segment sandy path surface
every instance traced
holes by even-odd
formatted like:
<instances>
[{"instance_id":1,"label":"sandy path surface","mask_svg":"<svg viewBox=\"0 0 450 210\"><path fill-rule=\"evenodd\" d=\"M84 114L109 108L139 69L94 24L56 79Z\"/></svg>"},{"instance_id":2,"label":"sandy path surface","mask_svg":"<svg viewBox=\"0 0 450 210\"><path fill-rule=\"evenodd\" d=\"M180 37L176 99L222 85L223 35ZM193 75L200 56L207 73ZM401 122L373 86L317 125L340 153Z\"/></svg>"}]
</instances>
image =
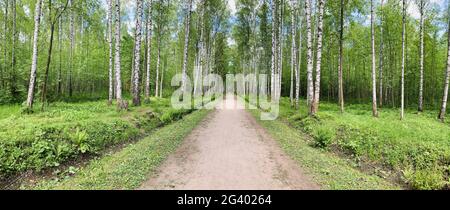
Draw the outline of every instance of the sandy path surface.
<instances>
[{"instance_id":1,"label":"sandy path surface","mask_svg":"<svg viewBox=\"0 0 450 210\"><path fill-rule=\"evenodd\" d=\"M191 190L272 190L295 189L319 189L319 186L303 173L301 168L282 151L274 140L259 126L254 118L244 110L235 108L234 103L241 105L236 99L223 101L227 109L214 110L185 140L179 149L167 159L159 169L138 189L168 189Z\"/></svg>"}]
</instances>

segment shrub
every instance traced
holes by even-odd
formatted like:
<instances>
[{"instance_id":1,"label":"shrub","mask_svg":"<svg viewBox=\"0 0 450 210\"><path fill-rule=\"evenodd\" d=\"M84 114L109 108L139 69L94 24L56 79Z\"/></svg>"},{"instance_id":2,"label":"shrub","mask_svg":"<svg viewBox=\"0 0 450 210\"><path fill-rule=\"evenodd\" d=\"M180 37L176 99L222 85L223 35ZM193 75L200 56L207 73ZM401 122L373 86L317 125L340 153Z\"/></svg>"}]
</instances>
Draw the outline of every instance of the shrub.
<instances>
[{"instance_id":1,"label":"shrub","mask_svg":"<svg viewBox=\"0 0 450 210\"><path fill-rule=\"evenodd\" d=\"M315 135L314 136L314 146L321 148L328 148L332 143L334 136L334 134L332 130L328 128L322 127L317 130Z\"/></svg>"}]
</instances>

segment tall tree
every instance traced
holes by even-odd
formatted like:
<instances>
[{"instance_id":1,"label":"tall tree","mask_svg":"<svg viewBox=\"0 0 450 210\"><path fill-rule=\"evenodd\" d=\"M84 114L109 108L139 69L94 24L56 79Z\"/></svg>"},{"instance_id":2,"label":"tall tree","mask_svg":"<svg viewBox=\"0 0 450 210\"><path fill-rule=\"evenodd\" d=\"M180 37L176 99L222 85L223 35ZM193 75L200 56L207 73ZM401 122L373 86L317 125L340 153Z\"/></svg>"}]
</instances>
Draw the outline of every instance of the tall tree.
<instances>
[{"instance_id":1,"label":"tall tree","mask_svg":"<svg viewBox=\"0 0 450 210\"><path fill-rule=\"evenodd\" d=\"M377 93L376 86L377 88L376 77L376 64L375 45L375 19L374 4L373 0L371 0L371 38L372 58L372 112L374 117L378 117L377 102Z\"/></svg>"},{"instance_id":2,"label":"tall tree","mask_svg":"<svg viewBox=\"0 0 450 210\"><path fill-rule=\"evenodd\" d=\"M134 63L133 88L133 105L135 106L139 106L141 102L140 101L140 87L139 83L140 79L140 58L141 46L142 30L141 23L142 25L143 7L143 1L141 0L137 0L136 19L135 41L135 46L134 57L135 55Z\"/></svg>"},{"instance_id":3,"label":"tall tree","mask_svg":"<svg viewBox=\"0 0 450 210\"><path fill-rule=\"evenodd\" d=\"M303 32L302 28L303 18L303 12L301 12L300 16L299 27L299 39L298 56L298 60L295 77L296 77L295 98L295 108L298 109L299 107L300 87L300 78L302 59L302 42L303 44L302 38ZM302 6L300 2L298 2L298 8L302 11Z\"/></svg>"},{"instance_id":4,"label":"tall tree","mask_svg":"<svg viewBox=\"0 0 450 210\"><path fill-rule=\"evenodd\" d=\"M344 42L343 38L344 30L344 9L345 3L344 5L344 0L340 0L340 20L339 41L339 56L338 77L338 93L339 105L341 113L345 112L344 111L344 96L343 77L343 61L344 57L343 52L344 48L343 44Z\"/></svg>"},{"instance_id":5,"label":"tall tree","mask_svg":"<svg viewBox=\"0 0 450 210\"><path fill-rule=\"evenodd\" d=\"M402 15L403 19L402 24L402 52L401 81L401 103L400 118L404 120L404 116L405 96L405 63L406 55L405 57L406 52L406 48L405 44L406 36L406 0L403 0L402 3Z\"/></svg>"},{"instance_id":6,"label":"tall tree","mask_svg":"<svg viewBox=\"0 0 450 210\"><path fill-rule=\"evenodd\" d=\"M74 9L73 0L69 0L69 6L71 10L70 12L69 19L70 23L69 27L70 27L69 37L70 41L69 58L69 65L68 86L69 96L72 97L73 93L73 74L72 76L74 65L74 57L75 37L75 24Z\"/></svg>"},{"instance_id":7,"label":"tall tree","mask_svg":"<svg viewBox=\"0 0 450 210\"><path fill-rule=\"evenodd\" d=\"M296 23L296 15L297 17L296 10L296 1L292 0L291 1L291 36L292 40L291 47L291 68L290 87L290 94L291 106L294 106L294 72L297 70L297 61L296 54L297 56L296 35L296 30L297 32Z\"/></svg>"},{"instance_id":8,"label":"tall tree","mask_svg":"<svg viewBox=\"0 0 450 210\"><path fill-rule=\"evenodd\" d=\"M419 31L420 35L420 47L419 52L420 50L419 60L420 58L419 64L420 72L419 91L419 97L418 110L419 112L423 112L423 96L424 76L424 13L425 1L423 0L419 0L420 21Z\"/></svg>"},{"instance_id":9,"label":"tall tree","mask_svg":"<svg viewBox=\"0 0 450 210\"><path fill-rule=\"evenodd\" d=\"M380 22L380 48L379 67L379 103L380 109L383 105L383 72L384 58L383 54L384 48L383 35L384 37L384 25L383 27L384 21L384 0L381 0L380 11L381 9Z\"/></svg>"},{"instance_id":10,"label":"tall tree","mask_svg":"<svg viewBox=\"0 0 450 210\"><path fill-rule=\"evenodd\" d=\"M128 105L126 101L122 99L122 92L121 71L121 51L120 53L121 47L121 25L120 0L116 0L115 3L115 56L114 63L115 61L116 87L116 99L118 104L117 105L119 109L127 109Z\"/></svg>"},{"instance_id":11,"label":"tall tree","mask_svg":"<svg viewBox=\"0 0 450 210\"><path fill-rule=\"evenodd\" d=\"M321 77L322 53L323 31L323 16L324 12L325 0L319 0L319 8L317 34L317 45L316 66L316 77L314 91L314 95L313 102L310 109L311 109L310 114L314 115L317 113L320 101L320 97Z\"/></svg>"},{"instance_id":12,"label":"tall tree","mask_svg":"<svg viewBox=\"0 0 450 210\"><path fill-rule=\"evenodd\" d=\"M107 18L108 24L108 34L109 54L109 87L108 104L111 105L112 103L114 91L114 86L113 88L114 83L113 74L113 19L112 15L113 5L113 0L108 0Z\"/></svg>"},{"instance_id":13,"label":"tall tree","mask_svg":"<svg viewBox=\"0 0 450 210\"><path fill-rule=\"evenodd\" d=\"M28 92L27 101L27 106L30 112L33 107L34 95L34 94L36 78L37 65L38 59L38 40L40 27L41 13L42 0L38 0L35 10L34 23L33 45L32 62L30 76Z\"/></svg>"},{"instance_id":14,"label":"tall tree","mask_svg":"<svg viewBox=\"0 0 450 210\"><path fill-rule=\"evenodd\" d=\"M182 77L182 92L185 93L186 91L187 76L188 58L189 43L190 33L190 24L191 14L192 4L192 0L188 0L187 5L187 11L185 23L185 32L184 49L183 58Z\"/></svg>"},{"instance_id":15,"label":"tall tree","mask_svg":"<svg viewBox=\"0 0 450 210\"><path fill-rule=\"evenodd\" d=\"M275 91L276 93L276 81L277 81L276 77L277 61L278 63L277 56L278 52L277 47L277 41L278 43L277 35L278 23L277 19L278 2L277 0L273 0L271 5L272 15L272 42L271 71L271 94L272 100L275 100L276 96Z\"/></svg>"},{"instance_id":16,"label":"tall tree","mask_svg":"<svg viewBox=\"0 0 450 210\"><path fill-rule=\"evenodd\" d=\"M49 74L50 66L52 58L53 43L54 37L54 33L56 25L57 22L63 13L66 9L69 2L69 0L67 0L65 5L60 9L56 9L55 14L55 15L52 14L53 8L53 4L52 0L48 0L49 17L50 25L50 35L49 46L48 50L46 67L44 75L44 78L42 82L42 92L41 90L42 96L41 95L42 108L41 108L43 111L46 103L47 87L47 86Z\"/></svg>"},{"instance_id":17,"label":"tall tree","mask_svg":"<svg viewBox=\"0 0 450 210\"><path fill-rule=\"evenodd\" d=\"M145 92L145 99L147 103L149 102L150 92L150 84L151 56L151 50L152 44L151 46L152 36L152 8L153 0L149 0L148 2L148 6L147 25L147 45L148 43L147 50L146 73Z\"/></svg>"},{"instance_id":18,"label":"tall tree","mask_svg":"<svg viewBox=\"0 0 450 210\"><path fill-rule=\"evenodd\" d=\"M15 99L19 98L18 97L17 83L16 76L17 72L16 71L16 50L17 30L16 19L17 15L16 8L16 0L12 0L12 6L11 4L12 10L12 37L11 58L11 63L10 84L10 90L11 96Z\"/></svg>"},{"instance_id":19,"label":"tall tree","mask_svg":"<svg viewBox=\"0 0 450 210\"><path fill-rule=\"evenodd\" d=\"M311 8L311 0L306 0L305 3L305 9L307 36L307 104L308 106L312 104L314 87L313 78L313 53L312 32L311 13L312 9Z\"/></svg>"},{"instance_id":20,"label":"tall tree","mask_svg":"<svg viewBox=\"0 0 450 210\"><path fill-rule=\"evenodd\" d=\"M447 65L445 75L444 86L444 90L443 94L441 107L440 112L438 118L443 122L444 122L446 113L448 96L449 89L450 75L450 27L448 27L447 34L448 41L447 54ZM448 21L448 26L450 26L450 15ZM450 9L450 5L449 3L449 7Z\"/></svg>"}]
</instances>

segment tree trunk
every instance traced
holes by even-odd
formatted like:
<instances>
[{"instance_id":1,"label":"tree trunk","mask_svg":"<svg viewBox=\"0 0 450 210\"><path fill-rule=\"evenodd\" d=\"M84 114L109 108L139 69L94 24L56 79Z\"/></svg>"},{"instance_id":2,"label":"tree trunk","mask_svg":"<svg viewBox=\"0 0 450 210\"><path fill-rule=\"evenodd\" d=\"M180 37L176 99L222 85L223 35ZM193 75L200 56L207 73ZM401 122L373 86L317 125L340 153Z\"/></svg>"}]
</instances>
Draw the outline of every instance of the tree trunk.
<instances>
[{"instance_id":1,"label":"tree trunk","mask_svg":"<svg viewBox=\"0 0 450 210\"><path fill-rule=\"evenodd\" d=\"M62 31L62 21L60 17L58 20L58 43L59 59L59 63L57 83L57 92L58 96L61 96L62 90L62 35L61 37Z\"/></svg>"},{"instance_id":2,"label":"tree trunk","mask_svg":"<svg viewBox=\"0 0 450 210\"><path fill-rule=\"evenodd\" d=\"M372 109L373 115L374 117L378 117L377 104L377 93L376 89L377 85L376 80L376 64L375 45L375 18L374 5L373 0L371 0L371 37L372 57Z\"/></svg>"},{"instance_id":3,"label":"tree trunk","mask_svg":"<svg viewBox=\"0 0 450 210\"><path fill-rule=\"evenodd\" d=\"M188 62L189 41L190 33L190 21L192 5L192 0L188 0L188 5L186 17L185 35L184 46L183 60L182 75L182 92L185 93L186 91L187 74Z\"/></svg>"},{"instance_id":4,"label":"tree trunk","mask_svg":"<svg viewBox=\"0 0 450 210\"><path fill-rule=\"evenodd\" d=\"M307 104L308 106L312 104L313 96L313 88L314 90L313 83L313 50L312 41L311 10L311 0L306 0L305 4L305 8L307 29Z\"/></svg>"},{"instance_id":5,"label":"tree trunk","mask_svg":"<svg viewBox=\"0 0 450 210\"><path fill-rule=\"evenodd\" d=\"M278 4L277 0L273 0L271 5L272 9L272 43L271 72L271 96L272 100L275 100L275 96L276 86L275 80L277 64L277 56L278 52L277 47L277 17L276 19L277 15Z\"/></svg>"},{"instance_id":6,"label":"tree trunk","mask_svg":"<svg viewBox=\"0 0 450 210\"><path fill-rule=\"evenodd\" d=\"M38 41L40 25L42 0L38 0L35 11L34 24L33 45L32 63L31 68L29 86L28 90L27 103L27 107L31 110L33 106L34 96L34 92L36 79L36 75L38 58Z\"/></svg>"},{"instance_id":7,"label":"tree trunk","mask_svg":"<svg viewBox=\"0 0 450 210\"><path fill-rule=\"evenodd\" d=\"M296 8L295 1L291 0L291 34L292 40L291 59L291 76L290 81L291 79L290 88L290 94L291 106L294 106L294 73L297 69L297 61L296 54L297 50L296 41L296 29L297 31L296 24L296 16L297 16L296 12Z\"/></svg>"},{"instance_id":8,"label":"tree trunk","mask_svg":"<svg viewBox=\"0 0 450 210\"><path fill-rule=\"evenodd\" d=\"M300 76L301 70L300 72L302 60L302 33L302 25L303 19L300 19L299 32L299 39L298 58L298 62L296 70L296 76L295 74L296 79L296 83L295 102L295 108L298 109L299 107L300 88ZM298 8L301 9L301 5L298 5ZM300 16L301 18L301 15Z\"/></svg>"},{"instance_id":9,"label":"tree trunk","mask_svg":"<svg viewBox=\"0 0 450 210\"><path fill-rule=\"evenodd\" d=\"M140 60L142 29L141 27L142 23L143 8L143 4L142 0L137 0L136 19L135 43L135 49L134 53L135 57L134 65L133 86L133 104L134 106L138 106L141 104L140 99L140 87L139 83L140 77Z\"/></svg>"},{"instance_id":10,"label":"tree trunk","mask_svg":"<svg viewBox=\"0 0 450 210\"><path fill-rule=\"evenodd\" d=\"M148 43L147 50L147 54L146 73L145 92L145 97L146 102L149 102L150 92L150 84L151 56L151 52L152 42L151 44L152 38L152 4L153 0L149 0L148 10L147 25L147 45Z\"/></svg>"},{"instance_id":11,"label":"tree trunk","mask_svg":"<svg viewBox=\"0 0 450 210\"><path fill-rule=\"evenodd\" d=\"M338 77L339 88L338 92L339 104L341 113L345 112L344 111L344 97L343 78L343 58L344 60L343 53L343 45L344 39L343 41L344 25L344 0L341 0L340 9L340 22L339 41L339 58Z\"/></svg>"},{"instance_id":12,"label":"tree trunk","mask_svg":"<svg viewBox=\"0 0 450 210\"><path fill-rule=\"evenodd\" d=\"M13 14L12 21L13 21L12 28L12 38L11 57L11 64L10 83L10 93L14 100L17 100L18 96L17 84L16 77L16 43L17 38L16 21L16 0L12 0L12 16Z\"/></svg>"},{"instance_id":13,"label":"tree trunk","mask_svg":"<svg viewBox=\"0 0 450 210\"><path fill-rule=\"evenodd\" d=\"M379 70L379 103L380 109L383 105L383 69L384 61L383 52L384 48L383 37L383 22L384 14L383 12L384 0L381 0L381 7L380 26L380 45Z\"/></svg>"},{"instance_id":14,"label":"tree trunk","mask_svg":"<svg viewBox=\"0 0 450 210\"><path fill-rule=\"evenodd\" d=\"M325 0L319 0L319 8L317 34L317 40L316 71L316 76L314 92L314 97L313 102L311 105L311 109L310 113L311 115L315 115L317 113L320 101L321 76L321 69L322 53L323 31L323 16L324 12Z\"/></svg>"},{"instance_id":15,"label":"tree trunk","mask_svg":"<svg viewBox=\"0 0 450 210\"><path fill-rule=\"evenodd\" d=\"M420 10L420 56L419 54L420 60L420 73L419 92L419 99L418 110L419 112L423 112L423 96L424 76L424 7L425 5L424 0L420 0L419 6Z\"/></svg>"},{"instance_id":16,"label":"tree trunk","mask_svg":"<svg viewBox=\"0 0 450 210\"><path fill-rule=\"evenodd\" d=\"M122 99L122 93L121 72L121 51L120 53L121 47L121 23L120 18L121 20L120 11L120 0L116 0L115 5L115 12L116 10L115 17L115 57L114 61L115 63L116 85L116 97L118 109L128 109L128 106L127 102Z\"/></svg>"},{"instance_id":17,"label":"tree trunk","mask_svg":"<svg viewBox=\"0 0 450 210\"><path fill-rule=\"evenodd\" d=\"M445 73L444 93L443 95L441 108L438 118L443 122L444 122L446 113L447 106L447 102L449 89L450 71L450 27L448 27L448 43L447 62L447 69ZM450 17L449 19L449 26L450 24Z\"/></svg>"},{"instance_id":18,"label":"tree trunk","mask_svg":"<svg viewBox=\"0 0 450 210\"><path fill-rule=\"evenodd\" d=\"M73 88L72 75L74 63L74 55L75 37L74 18L73 0L69 0L69 5L71 9L70 18L69 16L70 22L70 36L69 34L70 39L69 64L69 77L68 82L69 88L69 97L72 97L73 92Z\"/></svg>"},{"instance_id":19,"label":"tree trunk","mask_svg":"<svg viewBox=\"0 0 450 210\"><path fill-rule=\"evenodd\" d=\"M404 101L405 95L404 91L405 87L404 85L405 69L405 55L406 51L405 47L406 31L406 0L401 1L403 2L403 7L402 12L403 17L402 26L402 64L401 69L402 67L401 74L401 109L400 118L403 119L404 119Z\"/></svg>"},{"instance_id":20,"label":"tree trunk","mask_svg":"<svg viewBox=\"0 0 450 210\"><path fill-rule=\"evenodd\" d=\"M108 105L112 105L114 91L113 84L114 86L113 77L113 28L112 12L113 8L113 0L108 0L108 8L107 12L108 26L108 34L109 54L109 86Z\"/></svg>"},{"instance_id":21,"label":"tree trunk","mask_svg":"<svg viewBox=\"0 0 450 210\"><path fill-rule=\"evenodd\" d=\"M159 91L159 76L160 68L161 50L161 35L159 25L158 30L158 48L157 59L156 74L156 78L155 97L158 97Z\"/></svg>"}]
</instances>

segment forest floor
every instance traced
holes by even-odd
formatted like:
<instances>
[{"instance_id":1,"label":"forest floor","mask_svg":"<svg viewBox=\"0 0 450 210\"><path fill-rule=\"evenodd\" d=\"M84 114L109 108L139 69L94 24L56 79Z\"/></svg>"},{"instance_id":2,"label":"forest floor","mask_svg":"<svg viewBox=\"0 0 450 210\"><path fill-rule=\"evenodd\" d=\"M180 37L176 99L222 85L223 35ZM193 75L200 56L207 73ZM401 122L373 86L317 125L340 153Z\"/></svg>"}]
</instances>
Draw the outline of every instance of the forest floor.
<instances>
[{"instance_id":1,"label":"forest floor","mask_svg":"<svg viewBox=\"0 0 450 210\"><path fill-rule=\"evenodd\" d=\"M304 173L302 168L284 153L279 146L257 122L253 116L245 110L236 108L236 106L229 106L239 102L235 99L231 101L223 101L228 106L224 109L216 109L198 126L192 132L184 141L180 148L174 153L170 155L168 159L139 189L218 190L245 190L308 189L317 189L321 188L311 178Z\"/></svg>"}]
</instances>

